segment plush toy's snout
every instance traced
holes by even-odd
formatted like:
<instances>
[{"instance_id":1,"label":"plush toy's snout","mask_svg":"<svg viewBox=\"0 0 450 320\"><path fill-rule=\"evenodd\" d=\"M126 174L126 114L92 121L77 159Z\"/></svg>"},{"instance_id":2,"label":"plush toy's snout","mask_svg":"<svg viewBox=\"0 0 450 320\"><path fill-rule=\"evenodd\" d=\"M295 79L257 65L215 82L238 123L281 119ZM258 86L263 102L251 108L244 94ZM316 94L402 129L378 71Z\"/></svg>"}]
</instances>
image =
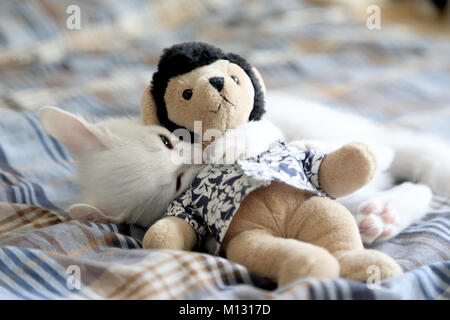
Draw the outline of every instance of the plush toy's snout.
<instances>
[{"instance_id":1,"label":"plush toy's snout","mask_svg":"<svg viewBox=\"0 0 450 320\"><path fill-rule=\"evenodd\" d=\"M224 78L222 77L213 77L209 78L209 83L220 93L222 91L224 83Z\"/></svg>"}]
</instances>

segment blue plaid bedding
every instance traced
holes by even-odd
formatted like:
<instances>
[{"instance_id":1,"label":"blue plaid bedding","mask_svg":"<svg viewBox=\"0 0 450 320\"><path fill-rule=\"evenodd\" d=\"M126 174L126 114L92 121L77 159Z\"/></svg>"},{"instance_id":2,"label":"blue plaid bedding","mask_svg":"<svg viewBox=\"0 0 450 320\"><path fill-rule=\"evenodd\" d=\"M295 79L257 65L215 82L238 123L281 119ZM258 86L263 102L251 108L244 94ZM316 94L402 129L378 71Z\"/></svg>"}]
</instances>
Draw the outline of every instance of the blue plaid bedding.
<instances>
[{"instance_id":1,"label":"blue plaid bedding","mask_svg":"<svg viewBox=\"0 0 450 320\"><path fill-rule=\"evenodd\" d=\"M313 7L305 1L259 2L205 0L143 1L82 1L62 0L18 1L8 0L0 2L0 299L371 299L450 299L450 195L435 195L428 215L393 239L375 246L396 259L405 271L404 275L383 281L379 286L340 279L325 281L310 278L302 279L282 288L249 272L243 267L221 258L194 252L142 250L139 239L127 225L82 223L69 219L65 209L78 200L79 194L74 178L73 158L66 148L44 133L39 123L38 109L46 104L98 118L139 114L138 104L142 90L148 83L162 49L176 42L191 40L203 40L247 56L262 73L270 91L279 89L335 107L351 110L378 120L450 137L450 90L450 44L437 36L415 34L387 23L379 34L368 31L350 11L340 7ZM71 30L66 27L67 7L74 4L81 8L81 30Z\"/></svg>"}]
</instances>

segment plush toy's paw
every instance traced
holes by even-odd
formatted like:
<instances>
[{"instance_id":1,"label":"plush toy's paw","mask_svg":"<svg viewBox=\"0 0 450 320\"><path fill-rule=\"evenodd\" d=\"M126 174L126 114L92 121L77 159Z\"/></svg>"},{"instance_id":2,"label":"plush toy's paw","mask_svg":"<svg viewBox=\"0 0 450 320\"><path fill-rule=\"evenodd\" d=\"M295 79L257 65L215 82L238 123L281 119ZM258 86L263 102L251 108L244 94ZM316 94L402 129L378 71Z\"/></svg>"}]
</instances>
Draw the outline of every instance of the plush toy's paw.
<instances>
[{"instance_id":1,"label":"plush toy's paw","mask_svg":"<svg viewBox=\"0 0 450 320\"><path fill-rule=\"evenodd\" d=\"M353 250L345 251L335 254L340 264L341 269L340 277L360 281L372 281L376 282L385 279L401 275L404 272L395 260L381 251L368 249L359 249L357 250Z\"/></svg>"},{"instance_id":2,"label":"plush toy's paw","mask_svg":"<svg viewBox=\"0 0 450 320\"><path fill-rule=\"evenodd\" d=\"M196 244L197 240L195 232L187 222L177 217L166 217L153 224L146 233L143 240L143 249L162 249L185 250L191 250Z\"/></svg>"},{"instance_id":3,"label":"plush toy's paw","mask_svg":"<svg viewBox=\"0 0 450 320\"><path fill-rule=\"evenodd\" d=\"M359 208L356 218L362 239L364 243L369 244L373 243L375 241L380 241L389 239L398 234L401 230L398 219L398 210L388 201L384 201L381 199L370 199L362 204Z\"/></svg>"},{"instance_id":4,"label":"plush toy's paw","mask_svg":"<svg viewBox=\"0 0 450 320\"><path fill-rule=\"evenodd\" d=\"M369 147L362 143L347 143L337 150L327 154L321 164L319 171L319 180L323 190L330 196L334 198L341 197L352 193L366 185L374 176L376 168L376 160L375 156Z\"/></svg>"}]
</instances>

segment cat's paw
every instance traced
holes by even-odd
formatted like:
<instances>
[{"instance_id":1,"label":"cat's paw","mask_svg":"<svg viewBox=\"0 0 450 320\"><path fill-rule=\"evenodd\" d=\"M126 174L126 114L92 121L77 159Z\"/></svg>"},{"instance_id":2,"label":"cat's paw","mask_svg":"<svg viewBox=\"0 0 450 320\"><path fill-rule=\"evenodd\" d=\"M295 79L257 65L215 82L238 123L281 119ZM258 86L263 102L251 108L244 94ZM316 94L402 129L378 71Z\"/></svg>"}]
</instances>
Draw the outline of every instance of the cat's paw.
<instances>
[{"instance_id":1,"label":"cat's paw","mask_svg":"<svg viewBox=\"0 0 450 320\"><path fill-rule=\"evenodd\" d=\"M369 244L378 241L388 240L398 234L401 230L398 219L398 212L394 206L389 201L381 199L369 199L362 204L359 208L356 218L362 239L364 243Z\"/></svg>"},{"instance_id":2,"label":"cat's paw","mask_svg":"<svg viewBox=\"0 0 450 320\"><path fill-rule=\"evenodd\" d=\"M409 182L405 183L371 197L360 205L357 210L355 216L363 242L367 244L370 244L376 241L382 241L387 240L395 236L414 222L422 218L427 212L432 196L431 190L428 186Z\"/></svg>"}]
</instances>

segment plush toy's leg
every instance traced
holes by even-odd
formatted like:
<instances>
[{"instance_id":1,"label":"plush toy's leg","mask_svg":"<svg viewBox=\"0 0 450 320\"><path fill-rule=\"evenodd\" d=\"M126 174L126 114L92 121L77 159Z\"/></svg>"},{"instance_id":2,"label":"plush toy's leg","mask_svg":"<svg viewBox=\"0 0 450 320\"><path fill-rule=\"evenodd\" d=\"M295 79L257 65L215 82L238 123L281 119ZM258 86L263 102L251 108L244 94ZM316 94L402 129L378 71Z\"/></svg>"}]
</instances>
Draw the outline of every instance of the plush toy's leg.
<instances>
[{"instance_id":1,"label":"plush toy's leg","mask_svg":"<svg viewBox=\"0 0 450 320\"><path fill-rule=\"evenodd\" d=\"M336 257L340 264L340 276L351 279L365 281L370 278L376 272L380 280L386 278L395 276L402 273L401 267L389 256L379 251L374 250L364 249L356 222L348 210L337 202L329 199L314 196L303 202L291 219L288 223L288 236L323 247Z\"/></svg>"},{"instance_id":2,"label":"plush toy's leg","mask_svg":"<svg viewBox=\"0 0 450 320\"><path fill-rule=\"evenodd\" d=\"M157 249L192 250L197 242L196 234L193 228L186 221L176 217L167 217L157 221L151 226L146 233L143 240L143 248L148 249L152 248Z\"/></svg>"},{"instance_id":3,"label":"plush toy's leg","mask_svg":"<svg viewBox=\"0 0 450 320\"><path fill-rule=\"evenodd\" d=\"M229 260L239 263L243 265L250 270L264 277L277 281L278 285L282 286L302 277L335 278L339 277L339 264L335 258L327 251L317 246L292 239L286 239L274 236L267 231L261 230L250 230L241 233L232 239L225 248L226 255Z\"/></svg>"}]
</instances>

